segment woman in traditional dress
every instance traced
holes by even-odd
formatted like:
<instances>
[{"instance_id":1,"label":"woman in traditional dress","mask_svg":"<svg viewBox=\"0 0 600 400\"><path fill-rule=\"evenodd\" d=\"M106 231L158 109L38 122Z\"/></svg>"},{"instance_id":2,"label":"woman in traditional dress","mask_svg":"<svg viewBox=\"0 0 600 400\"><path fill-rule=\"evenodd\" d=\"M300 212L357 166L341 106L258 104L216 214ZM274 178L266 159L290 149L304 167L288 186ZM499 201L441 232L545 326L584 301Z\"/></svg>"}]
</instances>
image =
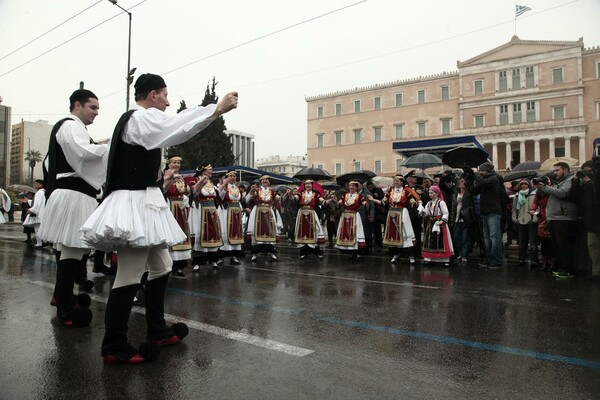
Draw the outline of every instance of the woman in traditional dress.
<instances>
[{"instance_id":1,"label":"woman in traditional dress","mask_svg":"<svg viewBox=\"0 0 600 400\"><path fill-rule=\"evenodd\" d=\"M404 187L404 179L402 175L396 175L393 182L393 186L389 188L381 202L389 205L389 209L387 213L383 243L389 247L389 252L392 256L391 263L397 262L400 257L401 249L414 247L416 240L407 206L411 195L418 198L418 196L411 187ZM373 201L378 202L374 198Z\"/></svg>"},{"instance_id":2,"label":"woman in traditional dress","mask_svg":"<svg viewBox=\"0 0 600 400\"><path fill-rule=\"evenodd\" d=\"M303 189L299 194L299 209L297 214L295 230L295 241L300 250L300 259L305 259L307 255L313 253L318 255L319 259L323 259L323 253L320 245L325 243L325 239L322 227L315 211L315 206L324 202L324 200L318 192L313 191L313 180L305 180Z\"/></svg>"},{"instance_id":3,"label":"woman in traditional dress","mask_svg":"<svg viewBox=\"0 0 600 400\"><path fill-rule=\"evenodd\" d=\"M179 173L181 165L182 158L178 156L171 156L168 161L168 168L164 174L164 185L165 195L173 215L181 229L186 235L186 240L169 248L169 253L173 261L173 267L172 271L174 277L185 277L183 270L191 258L191 251L190 232L188 222L188 213L190 188L186 184L183 178Z\"/></svg>"},{"instance_id":4,"label":"woman in traditional dress","mask_svg":"<svg viewBox=\"0 0 600 400\"><path fill-rule=\"evenodd\" d=\"M351 181L348 186L349 192L343 194L339 202L343 210L339 220L337 232L337 238L335 247L350 254L350 259L361 259L360 249L366 249L365 236L362 221L358 213L360 206L366 204L366 200L362 195L357 192L359 182Z\"/></svg>"},{"instance_id":5,"label":"woman in traditional dress","mask_svg":"<svg viewBox=\"0 0 600 400\"><path fill-rule=\"evenodd\" d=\"M237 174L235 170L229 170L226 174L225 178L219 183L218 189L219 195L222 201L224 208L218 210L219 214L223 244L220 250L221 257L230 256L230 262L234 265L239 265L240 262L236 256L242 256L242 245L244 241L242 216L243 210L241 206L241 192L236 182L237 178Z\"/></svg>"},{"instance_id":6,"label":"woman in traditional dress","mask_svg":"<svg viewBox=\"0 0 600 400\"><path fill-rule=\"evenodd\" d=\"M448 227L449 211L440 188L437 186L432 186L429 190L429 195L431 199L426 205L422 213L424 217L424 223L425 229L423 247L423 258L426 263L443 263L445 267L449 267L450 258L453 254L453 245Z\"/></svg>"},{"instance_id":7,"label":"woman in traditional dress","mask_svg":"<svg viewBox=\"0 0 600 400\"><path fill-rule=\"evenodd\" d=\"M194 251L199 252L200 256L198 260L198 264L211 263L213 268L218 268L218 250L223 244L219 214L215 204L215 200L218 194L216 189L210 178L212 177L213 169L210 164L203 164L197 168L196 176L199 178L197 183L193 187L193 195L194 201L197 205L197 210L190 217L190 224L192 227L192 233L194 237ZM199 271L199 265L195 265L193 271Z\"/></svg>"},{"instance_id":8,"label":"woman in traditional dress","mask_svg":"<svg viewBox=\"0 0 600 400\"><path fill-rule=\"evenodd\" d=\"M252 262L256 261L259 253L268 254L273 261L277 261L275 245L277 238L277 233L283 226L279 212L273 207L276 200L276 193L269 186L270 183L268 174L260 177L261 185L246 196L246 201L249 203L252 198L255 204L250 213L247 228L247 236L251 237L252 251Z\"/></svg>"},{"instance_id":9,"label":"woman in traditional dress","mask_svg":"<svg viewBox=\"0 0 600 400\"><path fill-rule=\"evenodd\" d=\"M44 181L40 179L35 180L33 185L36 190L31 207L27 211L27 216L23 224L24 226L28 226L34 229L36 236L35 248L39 248L43 247L43 242L41 238L38 234L44 211L46 202L44 183Z\"/></svg>"}]
</instances>

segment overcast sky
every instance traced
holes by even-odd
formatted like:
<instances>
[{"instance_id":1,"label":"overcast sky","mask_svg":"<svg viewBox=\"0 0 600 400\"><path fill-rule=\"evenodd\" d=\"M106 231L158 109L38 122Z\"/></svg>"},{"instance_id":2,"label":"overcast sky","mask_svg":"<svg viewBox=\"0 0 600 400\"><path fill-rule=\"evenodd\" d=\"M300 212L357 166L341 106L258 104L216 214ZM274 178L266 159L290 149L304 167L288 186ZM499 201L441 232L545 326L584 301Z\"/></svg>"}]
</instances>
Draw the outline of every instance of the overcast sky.
<instances>
[{"instance_id":1,"label":"overcast sky","mask_svg":"<svg viewBox=\"0 0 600 400\"><path fill-rule=\"evenodd\" d=\"M233 89L239 92L239 108L224 116L229 129L255 134L256 157L302 155L306 152L306 106L305 97L447 71L456 71L456 60L465 60L509 41L515 32L513 0L425 0L415 1L393 0L253 0L207 1L187 0L119 0L118 4L133 14L131 66L137 68L136 77L145 72L161 74L167 82L171 104L167 112L175 113L182 99L190 106L201 102L207 83L215 76L218 82L217 91L220 96ZM0 92L4 105L12 107L12 123L42 119L53 123L68 113L68 97L81 81L100 98L100 114L88 129L94 139L109 138L121 113L125 111L128 16L107 0L0 0ZM517 34L521 39L574 41L583 36L586 48L600 45L600 0L526 0L517 3L533 8L517 19ZM9 54L41 35L39 39L12 54Z\"/></svg>"}]
</instances>

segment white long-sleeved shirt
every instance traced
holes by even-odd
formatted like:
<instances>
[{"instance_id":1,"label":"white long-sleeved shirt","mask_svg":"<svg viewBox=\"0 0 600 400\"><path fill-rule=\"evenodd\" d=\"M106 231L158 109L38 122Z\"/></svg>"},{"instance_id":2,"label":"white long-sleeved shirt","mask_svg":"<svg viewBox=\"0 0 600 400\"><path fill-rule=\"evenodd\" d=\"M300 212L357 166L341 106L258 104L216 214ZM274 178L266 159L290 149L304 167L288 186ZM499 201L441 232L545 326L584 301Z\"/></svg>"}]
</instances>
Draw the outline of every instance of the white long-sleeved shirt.
<instances>
[{"instance_id":1,"label":"white long-sleeved shirt","mask_svg":"<svg viewBox=\"0 0 600 400\"><path fill-rule=\"evenodd\" d=\"M136 110L129 119L125 128L123 138L124 142L133 145L140 145L149 150L167 147L177 145L185 142L207 127L215 118L210 117L214 114L216 107L215 103L202 107L197 106L185 110L175 115L170 115L156 108L145 108L136 104L130 108Z\"/></svg>"},{"instance_id":2,"label":"white long-sleeved shirt","mask_svg":"<svg viewBox=\"0 0 600 400\"><path fill-rule=\"evenodd\" d=\"M103 162L103 158L108 152L108 146L105 144L98 144L92 143L91 138L84 124L77 116L71 114L68 116L74 120L66 120L59 129L56 135L56 139L63 151L67 161L75 172L63 173L57 174L57 179L68 177L79 177L83 179L94 188L99 189L105 181L106 169Z\"/></svg>"}]
</instances>

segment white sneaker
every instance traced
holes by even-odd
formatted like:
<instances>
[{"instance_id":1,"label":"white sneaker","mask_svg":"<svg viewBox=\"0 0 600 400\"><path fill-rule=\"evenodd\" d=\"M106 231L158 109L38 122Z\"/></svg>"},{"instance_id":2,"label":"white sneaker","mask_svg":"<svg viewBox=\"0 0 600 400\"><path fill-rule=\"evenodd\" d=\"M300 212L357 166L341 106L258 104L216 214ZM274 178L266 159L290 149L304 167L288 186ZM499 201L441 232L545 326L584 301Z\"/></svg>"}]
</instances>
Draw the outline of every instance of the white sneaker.
<instances>
[{"instance_id":1,"label":"white sneaker","mask_svg":"<svg viewBox=\"0 0 600 400\"><path fill-rule=\"evenodd\" d=\"M277 261L279 259L275 256L277 255L271 253L270 256L273 261Z\"/></svg>"},{"instance_id":2,"label":"white sneaker","mask_svg":"<svg viewBox=\"0 0 600 400\"><path fill-rule=\"evenodd\" d=\"M318 255L319 260L323 260L323 255Z\"/></svg>"},{"instance_id":3,"label":"white sneaker","mask_svg":"<svg viewBox=\"0 0 600 400\"><path fill-rule=\"evenodd\" d=\"M253 255L251 258L251 262L255 262L257 259L257 255Z\"/></svg>"},{"instance_id":4,"label":"white sneaker","mask_svg":"<svg viewBox=\"0 0 600 400\"><path fill-rule=\"evenodd\" d=\"M212 262L212 265L213 269L217 269L218 267L218 262Z\"/></svg>"},{"instance_id":5,"label":"white sneaker","mask_svg":"<svg viewBox=\"0 0 600 400\"><path fill-rule=\"evenodd\" d=\"M222 260L224 259L220 259L215 263L218 265L222 265L224 261Z\"/></svg>"},{"instance_id":6,"label":"white sneaker","mask_svg":"<svg viewBox=\"0 0 600 400\"><path fill-rule=\"evenodd\" d=\"M194 265L193 268L193 272L198 272L200 268L200 266L198 265Z\"/></svg>"},{"instance_id":7,"label":"white sneaker","mask_svg":"<svg viewBox=\"0 0 600 400\"><path fill-rule=\"evenodd\" d=\"M300 258L302 260L306 258L306 255L301 255Z\"/></svg>"},{"instance_id":8,"label":"white sneaker","mask_svg":"<svg viewBox=\"0 0 600 400\"><path fill-rule=\"evenodd\" d=\"M416 262L414 257L410 257L410 264L414 264Z\"/></svg>"},{"instance_id":9,"label":"white sneaker","mask_svg":"<svg viewBox=\"0 0 600 400\"><path fill-rule=\"evenodd\" d=\"M393 263L394 263L399 259L399 255L395 254L397 255L394 255L390 262Z\"/></svg>"}]
</instances>

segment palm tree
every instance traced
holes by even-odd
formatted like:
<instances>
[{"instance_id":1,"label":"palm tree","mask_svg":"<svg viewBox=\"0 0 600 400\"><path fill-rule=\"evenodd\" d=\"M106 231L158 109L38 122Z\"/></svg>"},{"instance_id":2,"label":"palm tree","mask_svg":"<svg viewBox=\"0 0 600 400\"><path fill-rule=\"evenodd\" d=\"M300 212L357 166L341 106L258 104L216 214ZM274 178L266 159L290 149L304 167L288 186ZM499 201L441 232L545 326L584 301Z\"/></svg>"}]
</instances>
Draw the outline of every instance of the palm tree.
<instances>
[{"instance_id":1,"label":"palm tree","mask_svg":"<svg viewBox=\"0 0 600 400\"><path fill-rule=\"evenodd\" d=\"M36 150L28 150L25 154L25 161L29 162L30 171L29 178L29 184L32 185L33 183L33 172L35 167L38 161L39 162L43 160L42 156L40 152Z\"/></svg>"}]
</instances>

